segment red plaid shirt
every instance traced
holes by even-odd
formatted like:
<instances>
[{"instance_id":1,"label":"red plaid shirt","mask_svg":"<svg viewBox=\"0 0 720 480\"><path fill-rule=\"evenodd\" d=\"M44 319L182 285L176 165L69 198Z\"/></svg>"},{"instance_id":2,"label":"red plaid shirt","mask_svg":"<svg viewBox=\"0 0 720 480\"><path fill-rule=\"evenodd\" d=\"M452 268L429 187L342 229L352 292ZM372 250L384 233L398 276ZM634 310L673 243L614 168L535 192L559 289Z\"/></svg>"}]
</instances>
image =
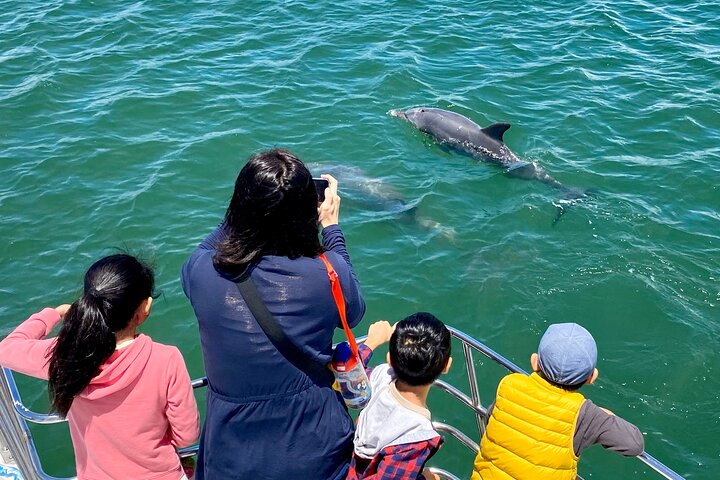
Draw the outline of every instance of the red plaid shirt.
<instances>
[{"instance_id":1,"label":"red plaid shirt","mask_svg":"<svg viewBox=\"0 0 720 480\"><path fill-rule=\"evenodd\" d=\"M424 441L394 445L386 447L369 460L363 458L353 454L346 480L415 480L420 478L426 462L437 452L443 441L442 437L438 436ZM372 372L367 367L373 353L371 349L362 344L359 347L359 353L362 361L368 371L368 378Z\"/></svg>"},{"instance_id":2,"label":"red plaid shirt","mask_svg":"<svg viewBox=\"0 0 720 480\"><path fill-rule=\"evenodd\" d=\"M442 443L442 438L438 436L425 441L390 446L383 449L370 460L363 459L354 454L350 464L347 480L415 480L421 477L424 466L427 461L440 447Z\"/></svg>"}]
</instances>

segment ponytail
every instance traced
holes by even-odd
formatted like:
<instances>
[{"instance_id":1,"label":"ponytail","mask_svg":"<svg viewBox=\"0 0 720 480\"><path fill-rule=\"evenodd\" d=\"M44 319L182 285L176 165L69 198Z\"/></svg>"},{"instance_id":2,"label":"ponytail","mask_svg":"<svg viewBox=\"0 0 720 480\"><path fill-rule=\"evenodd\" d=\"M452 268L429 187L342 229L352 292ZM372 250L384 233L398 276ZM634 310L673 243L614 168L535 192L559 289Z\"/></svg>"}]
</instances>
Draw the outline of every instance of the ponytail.
<instances>
[{"instance_id":1,"label":"ponytail","mask_svg":"<svg viewBox=\"0 0 720 480\"><path fill-rule=\"evenodd\" d=\"M72 304L66 315L56 341L50 353L48 389L53 409L65 417L75 397L87 387L102 365L116 350L116 333L128 327L140 303L152 295L154 280L152 270L130 255L121 254L103 258L91 266L85 277L85 291L81 298Z\"/></svg>"},{"instance_id":2,"label":"ponytail","mask_svg":"<svg viewBox=\"0 0 720 480\"><path fill-rule=\"evenodd\" d=\"M53 349L49 369L49 392L54 410L64 416L68 413L73 400L90 382L100 367L115 350L115 336L105 322L101 302L88 295L84 295L71 306L67 313Z\"/></svg>"}]
</instances>

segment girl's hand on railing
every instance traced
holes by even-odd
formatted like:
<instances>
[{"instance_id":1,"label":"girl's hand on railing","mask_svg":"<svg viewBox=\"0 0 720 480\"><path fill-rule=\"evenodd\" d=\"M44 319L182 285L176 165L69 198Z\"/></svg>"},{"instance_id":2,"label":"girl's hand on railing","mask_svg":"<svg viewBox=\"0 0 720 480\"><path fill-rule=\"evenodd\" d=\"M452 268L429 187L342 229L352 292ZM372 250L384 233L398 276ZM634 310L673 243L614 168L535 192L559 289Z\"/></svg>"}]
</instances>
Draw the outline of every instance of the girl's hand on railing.
<instances>
[{"instance_id":1,"label":"girl's hand on railing","mask_svg":"<svg viewBox=\"0 0 720 480\"><path fill-rule=\"evenodd\" d=\"M58 313L60 315L61 319L65 319L64 318L67 313L67 312L71 306L70 304L63 304L56 307L55 308L55 309Z\"/></svg>"}]
</instances>

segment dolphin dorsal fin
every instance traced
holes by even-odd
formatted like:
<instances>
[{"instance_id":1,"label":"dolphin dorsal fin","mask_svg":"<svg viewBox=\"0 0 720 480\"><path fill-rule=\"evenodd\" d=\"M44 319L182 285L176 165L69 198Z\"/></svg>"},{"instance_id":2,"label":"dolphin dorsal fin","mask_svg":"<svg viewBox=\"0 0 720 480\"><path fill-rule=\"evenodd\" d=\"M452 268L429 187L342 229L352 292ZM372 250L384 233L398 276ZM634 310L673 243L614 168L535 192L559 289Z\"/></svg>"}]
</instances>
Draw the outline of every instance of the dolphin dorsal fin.
<instances>
[{"instance_id":1,"label":"dolphin dorsal fin","mask_svg":"<svg viewBox=\"0 0 720 480\"><path fill-rule=\"evenodd\" d=\"M503 134L512 126L508 123L501 122L499 123L495 123L484 128L481 129L485 134L494 139L498 141L503 142Z\"/></svg>"}]
</instances>

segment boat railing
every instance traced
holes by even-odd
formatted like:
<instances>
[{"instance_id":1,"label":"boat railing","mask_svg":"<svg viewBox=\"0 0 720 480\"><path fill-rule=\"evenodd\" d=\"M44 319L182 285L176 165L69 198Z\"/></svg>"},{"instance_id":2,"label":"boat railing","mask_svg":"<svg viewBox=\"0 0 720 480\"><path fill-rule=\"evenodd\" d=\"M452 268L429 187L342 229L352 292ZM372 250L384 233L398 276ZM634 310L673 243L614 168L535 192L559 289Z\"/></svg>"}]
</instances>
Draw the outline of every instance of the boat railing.
<instances>
[{"instance_id":1,"label":"boat railing","mask_svg":"<svg viewBox=\"0 0 720 480\"><path fill-rule=\"evenodd\" d=\"M0 379L0 444L8 449L24 480L74 480L75 477L67 478L58 478L45 473L27 422L38 424L51 424L66 421L61 416L54 414L43 414L34 412L23 405L12 371L3 367ZM471 435L467 435L455 426L439 422L433 422L437 431L450 435L474 454L478 451L479 447L475 440L479 440L484 432L487 419L487 410L481 402L473 352L477 352L503 367L510 372L528 374L524 370L482 343L459 330L449 327L452 335L462 346L469 389L469 396L454 385L441 380L435 382L434 387L449 394L470 410L475 418L478 430ZM671 480L684 480L681 476L645 451L637 458L662 477ZM461 479L454 474L438 467L429 468L442 479L455 480ZM179 450L180 456L191 456L197 453L198 445ZM202 388L207 386L207 379L203 377L192 381L194 388Z\"/></svg>"}]
</instances>

